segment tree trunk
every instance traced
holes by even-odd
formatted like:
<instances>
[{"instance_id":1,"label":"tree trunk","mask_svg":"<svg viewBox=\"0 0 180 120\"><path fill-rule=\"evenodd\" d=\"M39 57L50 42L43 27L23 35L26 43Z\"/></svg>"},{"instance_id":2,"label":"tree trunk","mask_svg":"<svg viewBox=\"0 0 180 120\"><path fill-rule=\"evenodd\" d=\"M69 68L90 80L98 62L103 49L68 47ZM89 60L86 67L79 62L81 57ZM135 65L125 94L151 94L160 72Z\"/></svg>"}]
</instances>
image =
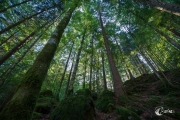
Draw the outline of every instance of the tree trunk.
<instances>
[{"instance_id":1,"label":"tree trunk","mask_svg":"<svg viewBox=\"0 0 180 120\"><path fill-rule=\"evenodd\" d=\"M25 0L25 1L15 4L3 9L4 10L0 10L0 13L4 12L11 8L15 7L28 2L32 0Z\"/></svg>"},{"instance_id":2,"label":"tree trunk","mask_svg":"<svg viewBox=\"0 0 180 120\"><path fill-rule=\"evenodd\" d=\"M64 97L66 97L70 95L69 90L69 86L71 78L72 72L74 66L73 62L74 64L74 58L73 60L70 71L67 82L65 93ZM75 56L75 55L74 54L74 56Z\"/></svg>"},{"instance_id":3,"label":"tree trunk","mask_svg":"<svg viewBox=\"0 0 180 120\"><path fill-rule=\"evenodd\" d=\"M146 1L142 0L136 0L136 1L146 4L159 10L164 11L169 13L174 14L178 16L180 16L180 5L177 4L173 4L169 3L161 2L158 0L144 0Z\"/></svg>"},{"instance_id":4,"label":"tree trunk","mask_svg":"<svg viewBox=\"0 0 180 120\"><path fill-rule=\"evenodd\" d=\"M77 69L78 71L78 66L79 62L82 49L85 38L86 30L84 30L84 31L81 42L80 48L78 49L78 53L76 57L76 61L75 66L73 71L71 81L70 79L69 89L69 93L72 94L73 92L74 85Z\"/></svg>"},{"instance_id":5,"label":"tree trunk","mask_svg":"<svg viewBox=\"0 0 180 120\"><path fill-rule=\"evenodd\" d=\"M90 65L90 74L89 87L90 91L92 88L92 76L93 62L93 50L94 52L93 45L93 38L92 36L91 44L91 48L92 52L91 50L92 54L91 52Z\"/></svg>"},{"instance_id":6,"label":"tree trunk","mask_svg":"<svg viewBox=\"0 0 180 120\"><path fill-rule=\"evenodd\" d=\"M86 85L85 87L86 75L86 68L87 60L85 60L84 64L84 68L85 72L84 70L83 81L83 89L85 89Z\"/></svg>"},{"instance_id":7,"label":"tree trunk","mask_svg":"<svg viewBox=\"0 0 180 120\"><path fill-rule=\"evenodd\" d=\"M35 61L31 67L27 72L22 80L22 81L15 92L14 96L12 98L7 104L4 108L2 112L0 114L0 118L3 120L27 120L31 119L34 108L39 95L40 90L43 82L45 78L50 64L54 56L55 52L57 48L63 33L66 27L70 20L72 13L75 9L78 4L77 0L74 6L68 11L66 16L64 17L56 28L54 32L52 33L51 37L48 42L42 50L37 57Z\"/></svg>"},{"instance_id":8,"label":"tree trunk","mask_svg":"<svg viewBox=\"0 0 180 120\"><path fill-rule=\"evenodd\" d=\"M70 52L68 58L66 62L65 68L62 75L59 86L57 92L57 97L59 101L59 95L63 81L64 81L65 74L67 69L70 57L73 49L74 43L74 41L73 41Z\"/></svg>"},{"instance_id":9,"label":"tree trunk","mask_svg":"<svg viewBox=\"0 0 180 120\"><path fill-rule=\"evenodd\" d=\"M106 37L106 33L104 28L102 19L100 9L98 12L99 14L99 18L100 24L102 31L104 42L106 49L108 59L110 66L111 71L113 79L113 85L116 98L117 96L118 98L120 94L126 94L126 93L124 89L122 81L120 76L118 70L115 65L112 54L110 50L110 49L107 36Z\"/></svg>"},{"instance_id":10,"label":"tree trunk","mask_svg":"<svg viewBox=\"0 0 180 120\"><path fill-rule=\"evenodd\" d=\"M104 89L107 90L107 84L105 70L105 64L104 57L104 53L105 52L101 51L102 57L102 61L103 73L103 77Z\"/></svg>"}]
</instances>

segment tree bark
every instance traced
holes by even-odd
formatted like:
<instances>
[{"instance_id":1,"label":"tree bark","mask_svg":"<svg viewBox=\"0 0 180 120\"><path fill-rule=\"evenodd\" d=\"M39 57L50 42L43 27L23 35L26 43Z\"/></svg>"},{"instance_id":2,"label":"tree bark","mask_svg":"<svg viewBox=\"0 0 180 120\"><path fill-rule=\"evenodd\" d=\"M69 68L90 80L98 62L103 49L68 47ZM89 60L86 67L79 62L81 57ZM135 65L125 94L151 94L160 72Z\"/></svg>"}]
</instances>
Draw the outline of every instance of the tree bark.
<instances>
[{"instance_id":1,"label":"tree bark","mask_svg":"<svg viewBox=\"0 0 180 120\"><path fill-rule=\"evenodd\" d=\"M98 11L99 15L99 18L100 24L102 31L102 33L103 37L106 50L108 59L110 66L111 71L113 79L113 85L116 98L117 96L118 98L120 94L126 94L125 89L124 89L122 81L117 68L116 69L115 63L113 59L112 53L111 53L109 45L107 36L106 35L105 28L104 28L102 19L100 10Z\"/></svg>"},{"instance_id":2,"label":"tree bark","mask_svg":"<svg viewBox=\"0 0 180 120\"><path fill-rule=\"evenodd\" d=\"M94 52L93 45L93 38L92 36L91 44L91 48L92 52L91 50L92 54L91 52L90 65L90 74L89 87L90 91L92 88L92 77L93 63L93 50Z\"/></svg>"},{"instance_id":3,"label":"tree bark","mask_svg":"<svg viewBox=\"0 0 180 120\"><path fill-rule=\"evenodd\" d=\"M55 52L57 48L61 38L64 31L64 30L69 22L73 11L74 11L77 6L79 2L77 0L76 3L71 7L67 13L67 14L61 21L56 28L54 32L48 42L42 50L37 57L35 61L31 67L24 76L24 79L23 77L22 81L15 92L14 96L12 98L7 104L4 108L2 112L0 114L0 118L3 120L27 120L31 119L34 108L39 95L40 90L43 82L45 78L50 64L54 56Z\"/></svg>"}]
</instances>

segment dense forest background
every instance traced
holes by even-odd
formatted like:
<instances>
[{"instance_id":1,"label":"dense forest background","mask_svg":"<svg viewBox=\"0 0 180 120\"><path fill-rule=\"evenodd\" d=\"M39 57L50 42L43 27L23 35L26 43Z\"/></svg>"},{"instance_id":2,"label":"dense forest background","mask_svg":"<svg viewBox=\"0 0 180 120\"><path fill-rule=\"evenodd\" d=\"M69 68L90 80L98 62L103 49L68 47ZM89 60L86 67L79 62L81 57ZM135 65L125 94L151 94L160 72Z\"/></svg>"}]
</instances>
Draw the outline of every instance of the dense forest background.
<instances>
[{"instance_id":1,"label":"dense forest background","mask_svg":"<svg viewBox=\"0 0 180 120\"><path fill-rule=\"evenodd\" d=\"M152 75L153 79L159 80L166 84L172 88L179 90L179 81L172 75L166 74L168 71L174 73L179 70L180 64L180 0L69 0L0 0L0 99L1 107L0 111L3 111L0 116L6 120L14 119L21 120L30 119L40 92L48 90L52 92L52 96L58 101L60 101L76 92L77 90L87 88L98 95L105 90L113 91L116 98L122 95L128 96L129 92L124 87L124 83L129 80L135 81L138 77ZM20 114L15 112L22 110L23 113L22 118L17 118ZM12 117L7 117L9 113L12 113Z\"/></svg>"}]
</instances>

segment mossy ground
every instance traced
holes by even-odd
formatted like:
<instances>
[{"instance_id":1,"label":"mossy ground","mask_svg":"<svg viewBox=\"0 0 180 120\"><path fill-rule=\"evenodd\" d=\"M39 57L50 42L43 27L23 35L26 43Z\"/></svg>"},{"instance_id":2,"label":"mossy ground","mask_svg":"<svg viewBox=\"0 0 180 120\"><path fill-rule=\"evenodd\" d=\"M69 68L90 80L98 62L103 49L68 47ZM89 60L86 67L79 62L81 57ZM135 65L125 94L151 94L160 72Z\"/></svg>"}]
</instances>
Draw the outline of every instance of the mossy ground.
<instances>
[{"instance_id":1,"label":"mossy ground","mask_svg":"<svg viewBox=\"0 0 180 120\"><path fill-rule=\"evenodd\" d=\"M168 84L156 79L153 75L149 75L141 76L137 78L132 81L130 80L124 83L126 91L128 92L128 101L127 99L122 97L120 100L122 101L126 101L122 104L120 101L120 105L133 111L136 113L143 119L151 120L151 119L155 120L172 119L172 120L179 119L180 117L180 94L179 96L180 90L180 86L177 84L175 83L179 83L180 75L179 76L180 70L178 69L175 70L164 72L168 79L170 79L172 83L179 87L177 88L173 88L168 85ZM165 110L168 109L173 110L176 112L174 113L164 113L163 116L157 116L155 113L155 108L159 106L162 106ZM137 110L138 107L141 110Z\"/></svg>"}]
</instances>

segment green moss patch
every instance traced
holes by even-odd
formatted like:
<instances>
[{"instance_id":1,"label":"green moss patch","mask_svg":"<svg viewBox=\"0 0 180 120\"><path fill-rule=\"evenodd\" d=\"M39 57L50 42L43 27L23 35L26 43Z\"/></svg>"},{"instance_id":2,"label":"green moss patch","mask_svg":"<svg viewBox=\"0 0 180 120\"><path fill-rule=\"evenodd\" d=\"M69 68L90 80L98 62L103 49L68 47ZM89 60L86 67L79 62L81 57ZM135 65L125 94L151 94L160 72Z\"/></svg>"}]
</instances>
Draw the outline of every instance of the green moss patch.
<instances>
[{"instance_id":1,"label":"green moss patch","mask_svg":"<svg viewBox=\"0 0 180 120\"><path fill-rule=\"evenodd\" d=\"M76 92L75 94L68 97L61 101L60 103L54 110L50 116L50 120L93 120L93 119L95 115L94 106L93 101L91 97L91 91L87 89L83 89Z\"/></svg>"},{"instance_id":2,"label":"green moss patch","mask_svg":"<svg viewBox=\"0 0 180 120\"><path fill-rule=\"evenodd\" d=\"M113 98L114 97L113 92L106 90L102 92L102 93L97 100L95 105L97 109L101 110L103 112L108 113L112 112L115 107L114 108L115 102Z\"/></svg>"}]
</instances>

